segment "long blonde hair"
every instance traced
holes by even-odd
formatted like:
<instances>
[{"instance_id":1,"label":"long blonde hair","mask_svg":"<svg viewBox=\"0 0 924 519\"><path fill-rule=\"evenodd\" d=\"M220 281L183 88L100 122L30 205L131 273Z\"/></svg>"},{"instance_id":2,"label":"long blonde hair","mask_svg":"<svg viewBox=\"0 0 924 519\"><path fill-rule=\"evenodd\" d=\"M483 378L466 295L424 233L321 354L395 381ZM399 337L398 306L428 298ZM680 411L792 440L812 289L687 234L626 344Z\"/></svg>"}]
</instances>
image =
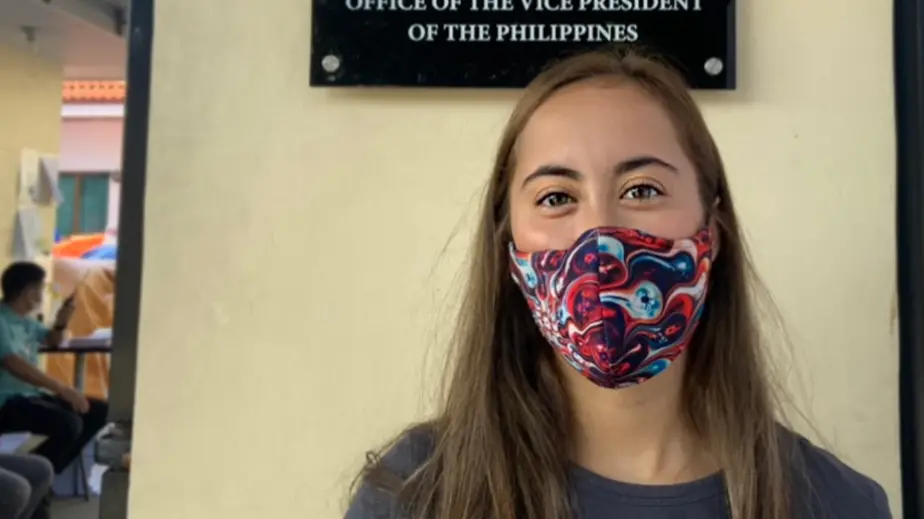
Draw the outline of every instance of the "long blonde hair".
<instances>
[{"instance_id":1,"label":"long blonde hair","mask_svg":"<svg viewBox=\"0 0 924 519\"><path fill-rule=\"evenodd\" d=\"M572 513L568 483L570 409L551 348L545 348L524 301L508 275L507 246L511 239L507 203L515 143L530 117L549 97L567 85L599 77L632 83L662 104L670 115L680 141L698 173L703 205L719 225L720 250L713 266L710 293L703 319L689 348L683 395L687 418L716 455L726 482L729 505L733 519L786 519L790 518L789 466L777 420L777 409L750 294L753 278L720 155L701 114L680 75L659 61L630 51L598 51L569 58L544 71L526 89L502 134L471 251L469 276L452 344L452 361L441 409L434 421L424 424L434 443L428 459L409 477L399 477L374 454L356 481L389 490L411 519L571 519Z\"/></svg>"}]
</instances>

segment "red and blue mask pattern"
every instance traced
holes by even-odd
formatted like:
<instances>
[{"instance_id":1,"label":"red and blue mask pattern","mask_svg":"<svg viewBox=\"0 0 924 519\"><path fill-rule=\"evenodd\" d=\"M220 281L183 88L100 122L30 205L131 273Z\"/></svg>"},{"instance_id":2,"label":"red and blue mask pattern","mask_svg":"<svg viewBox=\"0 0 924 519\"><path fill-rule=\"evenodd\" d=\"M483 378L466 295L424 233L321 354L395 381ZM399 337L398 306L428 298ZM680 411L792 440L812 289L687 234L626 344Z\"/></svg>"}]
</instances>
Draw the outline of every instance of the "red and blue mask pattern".
<instances>
[{"instance_id":1,"label":"red and blue mask pattern","mask_svg":"<svg viewBox=\"0 0 924 519\"><path fill-rule=\"evenodd\" d=\"M510 268L514 280L523 293L541 333L568 363L597 385L608 388L620 388L638 384L664 371L686 348L702 315L707 293L709 272L712 264L712 238L707 226L691 238L675 240L659 238L628 228L597 228L586 231L569 249L523 253L510 246Z\"/></svg>"}]
</instances>

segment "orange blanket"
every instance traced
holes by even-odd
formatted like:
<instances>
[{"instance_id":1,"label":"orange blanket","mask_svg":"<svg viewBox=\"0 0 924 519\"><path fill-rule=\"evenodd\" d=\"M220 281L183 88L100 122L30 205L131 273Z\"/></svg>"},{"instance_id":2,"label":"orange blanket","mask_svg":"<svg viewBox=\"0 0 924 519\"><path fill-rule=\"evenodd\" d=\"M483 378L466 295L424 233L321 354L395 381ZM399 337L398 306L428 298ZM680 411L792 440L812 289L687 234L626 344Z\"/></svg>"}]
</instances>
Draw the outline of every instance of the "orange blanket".
<instances>
[{"instance_id":1,"label":"orange blanket","mask_svg":"<svg viewBox=\"0 0 924 519\"><path fill-rule=\"evenodd\" d=\"M82 269L66 263L56 261L53 274L54 281L60 288L61 294L75 293L75 312L68 327L70 337L85 337L102 328L112 328L114 303L115 275L114 267L95 265ZM109 374L109 354L87 354L86 359L85 386L84 391L87 396L104 399L108 398ZM55 354L46 356L46 372L55 379L70 385L74 384L74 372L75 354Z\"/></svg>"}]
</instances>

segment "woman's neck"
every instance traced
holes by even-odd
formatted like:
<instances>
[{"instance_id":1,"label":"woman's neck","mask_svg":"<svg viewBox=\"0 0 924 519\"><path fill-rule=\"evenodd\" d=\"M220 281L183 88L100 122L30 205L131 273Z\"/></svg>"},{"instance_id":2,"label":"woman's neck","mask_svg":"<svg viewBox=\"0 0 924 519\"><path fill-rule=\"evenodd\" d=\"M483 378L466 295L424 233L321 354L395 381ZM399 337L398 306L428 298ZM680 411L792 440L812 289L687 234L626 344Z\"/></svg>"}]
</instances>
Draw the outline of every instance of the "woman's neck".
<instances>
[{"instance_id":1,"label":"woman's neck","mask_svg":"<svg viewBox=\"0 0 924 519\"><path fill-rule=\"evenodd\" d=\"M573 435L573 459L581 466L604 477L628 483L659 485L680 483L699 479L717 471L717 467L703 447L703 443L691 429L684 415L681 395L684 369L684 356L680 356L669 369L638 386L617 390L601 388L588 381L572 369L563 365L574 420Z\"/></svg>"}]
</instances>

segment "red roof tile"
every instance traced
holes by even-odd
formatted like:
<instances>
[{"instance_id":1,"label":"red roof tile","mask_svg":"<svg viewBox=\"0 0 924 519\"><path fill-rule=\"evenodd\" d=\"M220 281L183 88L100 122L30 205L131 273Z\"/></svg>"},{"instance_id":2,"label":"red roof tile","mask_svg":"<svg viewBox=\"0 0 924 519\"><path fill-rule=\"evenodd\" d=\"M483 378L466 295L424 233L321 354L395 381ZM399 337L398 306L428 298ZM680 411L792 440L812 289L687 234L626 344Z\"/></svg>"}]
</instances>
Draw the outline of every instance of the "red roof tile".
<instances>
[{"instance_id":1,"label":"red roof tile","mask_svg":"<svg viewBox=\"0 0 924 519\"><path fill-rule=\"evenodd\" d=\"M125 101L125 81L65 81L63 85L63 101L69 103L120 103Z\"/></svg>"}]
</instances>

